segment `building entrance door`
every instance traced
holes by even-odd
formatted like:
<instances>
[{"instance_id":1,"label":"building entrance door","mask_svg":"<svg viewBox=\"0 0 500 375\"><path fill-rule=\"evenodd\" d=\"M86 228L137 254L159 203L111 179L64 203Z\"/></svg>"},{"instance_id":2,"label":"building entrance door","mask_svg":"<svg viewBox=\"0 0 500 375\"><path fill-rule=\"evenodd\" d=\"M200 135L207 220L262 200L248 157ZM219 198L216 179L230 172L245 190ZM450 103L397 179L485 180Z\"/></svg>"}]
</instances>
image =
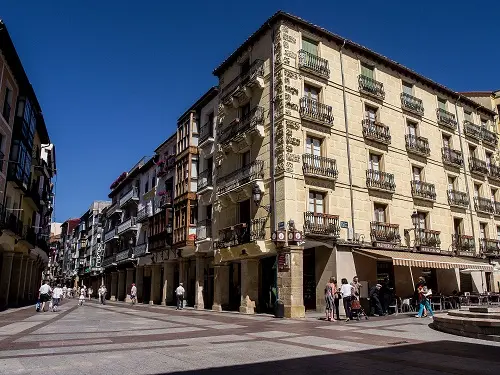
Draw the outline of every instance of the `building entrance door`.
<instances>
[{"instance_id":1,"label":"building entrance door","mask_svg":"<svg viewBox=\"0 0 500 375\"><path fill-rule=\"evenodd\" d=\"M259 272L260 276L259 301L259 305L260 313L273 313L276 299L275 289L276 267L275 269L276 257L274 256L265 258L261 258L259 264L260 268Z\"/></svg>"},{"instance_id":2,"label":"building entrance door","mask_svg":"<svg viewBox=\"0 0 500 375\"><path fill-rule=\"evenodd\" d=\"M238 311L241 303L241 263L230 263L229 292L229 300L230 310Z\"/></svg>"},{"instance_id":3,"label":"building entrance door","mask_svg":"<svg viewBox=\"0 0 500 375\"><path fill-rule=\"evenodd\" d=\"M315 263L315 248L310 249L305 249L303 255L303 291L304 305L306 310L316 310L316 286Z\"/></svg>"}]
</instances>

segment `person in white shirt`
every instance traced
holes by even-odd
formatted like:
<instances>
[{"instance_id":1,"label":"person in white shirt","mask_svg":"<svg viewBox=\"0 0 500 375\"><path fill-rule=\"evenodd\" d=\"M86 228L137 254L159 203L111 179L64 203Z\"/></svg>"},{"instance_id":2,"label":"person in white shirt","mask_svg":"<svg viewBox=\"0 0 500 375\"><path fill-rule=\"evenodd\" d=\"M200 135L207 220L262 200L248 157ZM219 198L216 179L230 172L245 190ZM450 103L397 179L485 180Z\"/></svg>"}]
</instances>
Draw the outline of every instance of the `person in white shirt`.
<instances>
[{"instance_id":1,"label":"person in white shirt","mask_svg":"<svg viewBox=\"0 0 500 375\"><path fill-rule=\"evenodd\" d=\"M341 281L342 286L340 291L343 299L343 303L345 311L346 317L346 321L349 321L351 318L351 303L353 296L354 290L353 286L349 284L346 278L343 278Z\"/></svg>"},{"instance_id":2,"label":"person in white shirt","mask_svg":"<svg viewBox=\"0 0 500 375\"><path fill-rule=\"evenodd\" d=\"M137 301L137 288L135 284L136 283L132 283L131 291L130 292L130 296L132 304L133 306Z\"/></svg>"},{"instance_id":3,"label":"person in white shirt","mask_svg":"<svg viewBox=\"0 0 500 375\"><path fill-rule=\"evenodd\" d=\"M183 287L183 283L180 283L175 292L176 293L177 301L177 310L182 310L183 308L183 302L184 298L185 290Z\"/></svg>"},{"instance_id":4,"label":"person in white shirt","mask_svg":"<svg viewBox=\"0 0 500 375\"><path fill-rule=\"evenodd\" d=\"M83 288L81 288L80 293L79 301L79 305L82 306L84 302L85 298L85 289Z\"/></svg>"},{"instance_id":5,"label":"person in white shirt","mask_svg":"<svg viewBox=\"0 0 500 375\"><path fill-rule=\"evenodd\" d=\"M68 290L66 286L66 284L62 289L62 294L63 292L62 296L63 300L65 298L67 298L67 294Z\"/></svg>"},{"instance_id":6,"label":"person in white shirt","mask_svg":"<svg viewBox=\"0 0 500 375\"><path fill-rule=\"evenodd\" d=\"M59 283L54 289L52 295L52 301L53 311L56 312L61 298L63 294L63 290L60 285Z\"/></svg>"},{"instance_id":7,"label":"person in white shirt","mask_svg":"<svg viewBox=\"0 0 500 375\"><path fill-rule=\"evenodd\" d=\"M50 301L50 294L52 291L47 280L46 280L39 290L39 297L40 301L42 304L41 308L41 312L45 312L45 304Z\"/></svg>"},{"instance_id":8,"label":"person in white shirt","mask_svg":"<svg viewBox=\"0 0 500 375\"><path fill-rule=\"evenodd\" d=\"M98 291L100 302L100 303L104 305L105 304L105 300L107 291L105 286L103 285L102 284Z\"/></svg>"}]
</instances>

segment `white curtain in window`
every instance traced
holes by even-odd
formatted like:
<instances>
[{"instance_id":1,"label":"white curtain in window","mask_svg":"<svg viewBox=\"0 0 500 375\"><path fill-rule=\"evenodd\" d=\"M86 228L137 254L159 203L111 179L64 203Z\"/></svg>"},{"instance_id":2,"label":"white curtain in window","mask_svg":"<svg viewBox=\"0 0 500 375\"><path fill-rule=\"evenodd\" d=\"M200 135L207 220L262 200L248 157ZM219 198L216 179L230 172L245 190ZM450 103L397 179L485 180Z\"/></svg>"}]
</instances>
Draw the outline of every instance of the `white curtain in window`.
<instances>
[{"instance_id":1,"label":"white curtain in window","mask_svg":"<svg viewBox=\"0 0 500 375\"><path fill-rule=\"evenodd\" d=\"M375 221L377 222L384 223L386 222L385 213L385 208L381 207L376 207L375 210Z\"/></svg>"},{"instance_id":2,"label":"white curtain in window","mask_svg":"<svg viewBox=\"0 0 500 375\"><path fill-rule=\"evenodd\" d=\"M446 101L442 100L438 100L438 107L441 109L446 110Z\"/></svg>"},{"instance_id":3,"label":"white curtain in window","mask_svg":"<svg viewBox=\"0 0 500 375\"><path fill-rule=\"evenodd\" d=\"M321 141L318 139L307 137L306 140L306 152L307 154L311 154L316 156L320 156L321 154Z\"/></svg>"},{"instance_id":4,"label":"white curtain in window","mask_svg":"<svg viewBox=\"0 0 500 375\"><path fill-rule=\"evenodd\" d=\"M318 43L315 42L307 39L302 39L302 49L311 54L315 56L319 55L318 54Z\"/></svg>"},{"instance_id":5,"label":"white curtain in window","mask_svg":"<svg viewBox=\"0 0 500 375\"><path fill-rule=\"evenodd\" d=\"M421 172L420 168L416 167L413 167L413 175L414 181L420 181L421 179Z\"/></svg>"},{"instance_id":6,"label":"white curtain in window","mask_svg":"<svg viewBox=\"0 0 500 375\"><path fill-rule=\"evenodd\" d=\"M482 224L481 222L480 227L480 239L485 239L486 228L485 224Z\"/></svg>"},{"instance_id":7,"label":"white curtain in window","mask_svg":"<svg viewBox=\"0 0 500 375\"><path fill-rule=\"evenodd\" d=\"M424 213L418 213L419 221L420 230L421 229L426 229L426 214Z\"/></svg>"},{"instance_id":8,"label":"white curtain in window","mask_svg":"<svg viewBox=\"0 0 500 375\"><path fill-rule=\"evenodd\" d=\"M403 91L404 93L409 95L413 95L413 86L411 84L404 82L403 83Z\"/></svg>"},{"instance_id":9,"label":"white curtain in window","mask_svg":"<svg viewBox=\"0 0 500 375\"><path fill-rule=\"evenodd\" d=\"M374 79L374 73L373 68L363 64L361 66L361 74L366 77Z\"/></svg>"},{"instance_id":10,"label":"white curtain in window","mask_svg":"<svg viewBox=\"0 0 500 375\"><path fill-rule=\"evenodd\" d=\"M475 198L479 197L479 187L478 185L474 185L474 197L477 197Z\"/></svg>"},{"instance_id":11,"label":"white curtain in window","mask_svg":"<svg viewBox=\"0 0 500 375\"><path fill-rule=\"evenodd\" d=\"M316 88L312 86L305 85L304 88L304 92L305 96L313 100L318 101L319 95L319 90Z\"/></svg>"},{"instance_id":12,"label":"white curtain in window","mask_svg":"<svg viewBox=\"0 0 500 375\"><path fill-rule=\"evenodd\" d=\"M443 137L443 147L446 148L450 148L450 142L449 138L445 137Z\"/></svg>"}]
</instances>

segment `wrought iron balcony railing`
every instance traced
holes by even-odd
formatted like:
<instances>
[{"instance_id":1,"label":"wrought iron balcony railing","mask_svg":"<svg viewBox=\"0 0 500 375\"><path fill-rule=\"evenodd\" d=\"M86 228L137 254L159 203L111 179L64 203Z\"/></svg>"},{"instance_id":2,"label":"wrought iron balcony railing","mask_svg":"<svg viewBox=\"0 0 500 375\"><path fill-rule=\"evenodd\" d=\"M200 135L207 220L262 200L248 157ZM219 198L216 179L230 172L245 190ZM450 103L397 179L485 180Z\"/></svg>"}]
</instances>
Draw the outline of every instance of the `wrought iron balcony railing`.
<instances>
[{"instance_id":1,"label":"wrought iron balcony railing","mask_svg":"<svg viewBox=\"0 0 500 375\"><path fill-rule=\"evenodd\" d=\"M469 157L469 162L470 172L478 174L487 175L489 171L488 166L486 162L475 157Z\"/></svg>"},{"instance_id":2,"label":"wrought iron balcony railing","mask_svg":"<svg viewBox=\"0 0 500 375\"><path fill-rule=\"evenodd\" d=\"M115 264L115 255L111 255L109 256L105 256L102 262L102 267L105 268L111 266L114 262Z\"/></svg>"},{"instance_id":3,"label":"wrought iron balcony railing","mask_svg":"<svg viewBox=\"0 0 500 375\"><path fill-rule=\"evenodd\" d=\"M324 77L328 78L330 73L329 67L328 60L312 54L304 50L300 50L298 55L299 61L299 69L302 69L318 75Z\"/></svg>"},{"instance_id":4,"label":"wrought iron balcony railing","mask_svg":"<svg viewBox=\"0 0 500 375\"><path fill-rule=\"evenodd\" d=\"M338 172L336 164L336 160L311 154L302 154L303 166L303 174L306 176L310 176L331 179L336 180L338 176Z\"/></svg>"},{"instance_id":5,"label":"wrought iron balcony railing","mask_svg":"<svg viewBox=\"0 0 500 375\"><path fill-rule=\"evenodd\" d=\"M494 205L491 199L480 197L474 197L474 206L476 211L480 212L493 214L495 211Z\"/></svg>"},{"instance_id":6,"label":"wrought iron balcony railing","mask_svg":"<svg viewBox=\"0 0 500 375\"><path fill-rule=\"evenodd\" d=\"M218 249L236 246L265 239L266 233L265 228L267 220L267 217L249 220L251 221L248 223L240 223L233 226L227 227L219 231L219 240L213 246Z\"/></svg>"},{"instance_id":7,"label":"wrought iron balcony railing","mask_svg":"<svg viewBox=\"0 0 500 375\"><path fill-rule=\"evenodd\" d=\"M481 140L482 136L482 131L481 127L471 122L466 120L463 124L464 126L464 132L466 136L473 138L477 140Z\"/></svg>"},{"instance_id":8,"label":"wrought iron balcony railing","mask_svg":"<svg viewBox=\"0 0 500 375\"><path fill-rule=\"evenodd\" d=\"M402 108L419 116L423 116L424 114L424 109L422 100L411 95L405 92L401 93L401 102Z\"/></svg>"},{"instance_id":9,"label":"wrought iron balcony railing","mask_svg":"<svg viewBox=\"0 0 500 375\"><path fill-rule=\"evenodd\" d=\"M117 230L117 234L121 234L129 230L135 230L137 229L136 224L136 217L130 217L129 219L118 225Z\"/></svg>"},{"instance_id":10,"label":"wrought iron balcony railing","mask_svg":"<svg viewBox=\"0 0 500 375\"><path fill-rule=\"evenodd\" d=\"M300 112L301 118L314 122L317 122L328 126L332 125L334 120L333 115L332 107L328 105L319 102L319 101L306 97L302 97L299 102L300 106Z\"/></svg>"},{"instance_id":11,"label":"wrought iron balcony railing","mask_svg":"<svg viewBox=\"0 0 500 375\"><path fill-rule=\"evenodd\" d=\"M437 231L425 229L417 229L416 236L416 245L419 246L428 247L432 248L439 249L441 242L439 237L440 235L440 231Z\"/></svg>"},{"instance_id":12,"label":"wrought iron balcony railing","mask_svg":"<svg viewBox=\"0 0 500 375\"><path fill-rule=\"evenodd\" d=\"M447 147L443 147L442 150L442 156L443 164L444 164L455 167L459 167L463 166L464 161L463 160L463 156L461 152L462 151L452 149Z\"/></svg>"},{"instance_id":13,"label":"wrought iron balcony railing","mask_svg":"<svg viewBox=\"0 0 500 375\"><path fill-rule=\"evenodd\" d=\"M200 127L199 142L199 144L201 144L210 138L214 138L214 133L213 128L214 130L214 125L213 121L209 121Z\"/></svg>"},{"instance_id":14,"label":"wrought iron balcony railing","mask_svg":"<svg viewBox=\"0 0 500 375\"><path fill-rule=\"evenodd\" d=\"M390 131L389 127L381 123L367 119L362 120L363 134L364 138L379 142L388 145L391 143L391 138Z\"/></svg>"},{"instance_id":15,"label":"wrought iron balcony railing","mask_svg":"<svg viewBox=\"0 0 500 375\"><path fill-rule=\"evenodd\" d=\"M498 215L500 215L500 202L495 201L493 202L494 206L495 214Z\"/></svg>"},{"instance_id":16,"label":"wrought iron balcony railing","mask_svg":"<svg viewBox=\"0 0 500 375\"><path fill-rule=\"evenodd\" d=\"M132 258L133 254L133 250L131 249L125 249L127 250L123 250L117 253L115 257L115 260L118 264L118 262L122 262L131 258Z\"/></svg>"},{"instance_id":17,"label":"wrought iron balcony railing","mask_svg":"<svg viewBox=\"0 0 500 375\"><path fill-rule=\"evenodd\" d=\"M500 167L496 165L492 164L490 164L489 167L489 172L488 174L489 178L495 180L500 181Z\"/></svg>"},{"instance_id":18,"label":"wrought iron balcony railing","mask_svg":"<svg viewBox=\"0 0 500 375\"><path fill-rule=\"evenodd\" d=\"M222 86L222 102L225 102L228 96L237 91L239 87L243 86L247 83L252 82L257 78L264 78L264 60L255 60L250 66L248 70L242 72L226 85Z\"/></svg>"},{"instance_id":19,"label":"wrought iron balcony railing","mask_svg":"<svg viewBox=\"0 0 500 375\"><path fill-rule=\"evenodd\" d=\"M136 258L140 257L148 253L148 243L147 242L140 244L136 245L133 249L133 257Z\"/></svg>"},{"instance_id":20,"label":"wrought iron balcony railing","mask_svg":"<svg viewBox=\"0 0 500 375\"><path fill-rule=\"evenodd\" d=\"M385 172L368 169L366 172L366 179L367 187L373 189L381 190L390 192L394 192L396 187L394 176L394 174L387 173Z\"/></svg>"},{"instance_id":21,"label":"wrought iron balcony railing","mask_svg":"<svg viewBox=\"0 0 500 375\"><path fill-rule=\"evenodd\" d=\"M118 238L117 232L115 227L104 234L104 242L107 242L113 239Z\"/></svg>"},{"instance_id":22,"label":"wrought iron balcony railing","mask_svg":"<svg viewBox=\"0 0 500 375\"><path fill-rule=\"evenodd\" d=\"M199 221L197 222L196 233L196 237L197 241L207 240L208 239L212 238L212 220L210 219L204 219L206 220Z\"/></svg>"},{"instance_id":23,"label":"wrought iron balcony railing","mask_svg":"<svg viewBox=\"0 0 500 375\"><path fill-rule=\"evenodd\" d=\"M439 107L436 111L438 124L439 124L448 128L453 131L456 130L457 126L457 122L455 118L455 115Z\"/></svg>"},{"instance_id":24,"label":"wrought iron balcony railing","mask_svg":"<svg viewBox=\"0 0 500 375\"><path fill-rule=\"evenodd\" d=\"M475 244L474 237L466 235L458 234L452 234L452 247L455 252L459 255L465 255L469 256L475 254Z\"/></svg>"},{"instance_id":25,"label":"wrought iron balcony railing","mask_svg":"<svg viewBox=\"0 0 500 375\"><path fill-rule=\"evenodd\" d=\"M405 134L406 144L406 148L408 152L410 152L426 157L430 155L430 149L428 139L423 137L410 135L411 134L407 134L406 136Z\"/></svg>"},{"instance_id":26,"label":"wrought iron balcony railing","mask_svg":"<svg viewBox=\"0 0 500 375\"><path fill-rule=\"evenodd\" d=\"M264 107L257 106L252 109L249 113L241 117L234 120L227 126L221 129L218 133L218 142L221 144L225 144L230 141L254 129L259 125L264 125Z\"/></svg>"},{"instance_id":27,"label":"wrought iron balcony railing","mask_svg":"<svg viewBox=\"0 0 500 375\"><path fill-rule=\"evenodd\" d=\"M159 207L162 208L173 205L172 204L172 192L169 190L163 192L163 195L160 196L159 203Z\"/></svg>"},{"instance_id":28,"label":"wrought iron balcony railing","mask_svg":"<svg viewBox=\"0 0 500 375\"><path fill-rule=\"evenodd\" d=\"M448 202L450 206L460 207L464 208L468 207L469 203L469 198L467 194L467 193L455 190L448 190Z\"/></svg>"},{"instance_id":29,"label":"wrought iron balcony railing","mask_svg":"<svg viewBox=\"0 0 500 375\"><path fill-rule=\"evenodd\" d=\"M211 169L207 169L199 174L198 179L198 184L197 188L198 192L202 191L209 188L213 187L213 172Z\"/></svg>"},{"instance_id":30,"label":"wrought iron balcony railing","mask_svg":"<svg viewBox=\"0 0 500 375\"><path fill-rule=\"evenodd\" d=\"M122 211L119 205L119 202L115 202L117 203L112 204L108 209L105 216L110 217L116 213L121 213Z\"/></svg>"},{"instance_id":31,"label":"wrought iron balcony railing","mask_svg":"<svg viewBox=\"0 0 500 375\"><path fill-rule=\"evenodd\" d=\"M382 100L385 99L385 93L383 83L379 82L372 78L363 75L359 75L358 77L359 91L377 98Z\"/></svg>"},{"instance_id":32,"label":"wrought iron balcony railing","mask_svg":"<svg viewBox=\"0 0 500 375\"><path fill-rule=\"evenodd\" d=\"M219 195L227 193L229 191L256 180L262 179L264 176L264 160L257 160L245 166L218 179L217 182L217 192Z\"/></svg>"},{"instance_id":33,"label":"wrought iron balcony railing","mask_svg":"<svg viewBox=\"0 0 500 375\"><path fill-rule=\"evenodd\" d=\"M340 233L339 216L321 213L309 212L304 212L304 223L303 230L305 234L326 236L331 237L338 238Z\"/></svg>"},{"instance_id":34,"label":"wrought iron balcony railing","mask_svg":"<svg viewBox=\"0 0 500 375\"><path fill-rule=\"evenodd\" d=\"M132 187L128 192L121 197L119 202L120 206L121 207L122 207L128 202L132 200L137 200L139 199L138 190L136 187Z\"/></svg>"},{"instance_id":35,"label":"wrought iron balcony railing","mask_svg":"<svg viewBox=\"0 0 500 375\"><path fill-rule=\"evenodd\" d=\"M151 211L151 209L146 206L143 207L143 208L138 211L137 218L137 222L140 223L146 220L147 220L150 215L149 214Z\"/></svg>"},{"instance_id":36,"label":"wrought iron balcony railing","mask_svg":"<svg viewBox=\"0 0 500 375\"><path fill-rule=\"evenodd\" d=\"M484 127L482 127L482 142L496 147L497 145L498 137L496 133L489 130Z\"/></svg>"},{"instance_id":37,"label":"wrought iron balcony railing","mask_svg":"<svg viewBox=\"0 0 500 375\"><path fill-rule=\"evenodd\" d=\"M399 224L393 224L381 222L371 222L370 225L371 229L370 234L372 242L381 242L397 244L401 242L401 237L399 231Z\"/></svg>"},{"instance_id":38,"label":"wrought iron balcony railing","mask_svg":"<svg viewBox=\"0 0 500 375\"><path fill-rule=\"evenodd\" d=\"M411 189L413 197L418 198L435 201L436 200L436 196L435 185L433 184L421 181L414 180L412 181L411 182Z\"/></svg>"},{"instance_id":39,"label":"wrought iron balcony railing","mask_svg":"<svg viewBox=\"0 0 500 375\"><path fill-rule=\"evenodd\" d=\"M500 242L499 240L491 239L481 239L479 240L480 250L481 254L487 256L499 256L500 254Z\"/></svg>"}]
</instances>

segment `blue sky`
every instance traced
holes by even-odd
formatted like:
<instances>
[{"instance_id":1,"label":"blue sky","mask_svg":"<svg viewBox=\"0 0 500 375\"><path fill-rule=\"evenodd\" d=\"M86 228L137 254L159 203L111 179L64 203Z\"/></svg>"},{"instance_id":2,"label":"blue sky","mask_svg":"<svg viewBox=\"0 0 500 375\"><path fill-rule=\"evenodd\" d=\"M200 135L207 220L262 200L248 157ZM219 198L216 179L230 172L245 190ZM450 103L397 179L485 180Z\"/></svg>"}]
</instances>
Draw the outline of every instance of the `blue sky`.
<instances>
[{"instance_id":1,"label":"blue sky","mask_svg":"<svg viewBox=\"0 0 500 375\"><path fill-rule=\"evenodd\" d=\"M257 0L244 2L226 1L190 1L74 0L2 0L0 16L6 23L41 105L52 141L56 144L58 174L56 184L56 220L60 221L82 214L94 199L106 199L110 185L119 174L128 169L143 156L152 154L154 149L174 131L178 116L216 81L210 72L279 8L292 13L379 52L457 91L500 89L498 66L500 59L498 19L500 15L500 1L489 1L480 6L452 1L433 1L405 2L390 0L379 2L361 0L346 2L335 1Z\"/></svg>"}]
</instances>

